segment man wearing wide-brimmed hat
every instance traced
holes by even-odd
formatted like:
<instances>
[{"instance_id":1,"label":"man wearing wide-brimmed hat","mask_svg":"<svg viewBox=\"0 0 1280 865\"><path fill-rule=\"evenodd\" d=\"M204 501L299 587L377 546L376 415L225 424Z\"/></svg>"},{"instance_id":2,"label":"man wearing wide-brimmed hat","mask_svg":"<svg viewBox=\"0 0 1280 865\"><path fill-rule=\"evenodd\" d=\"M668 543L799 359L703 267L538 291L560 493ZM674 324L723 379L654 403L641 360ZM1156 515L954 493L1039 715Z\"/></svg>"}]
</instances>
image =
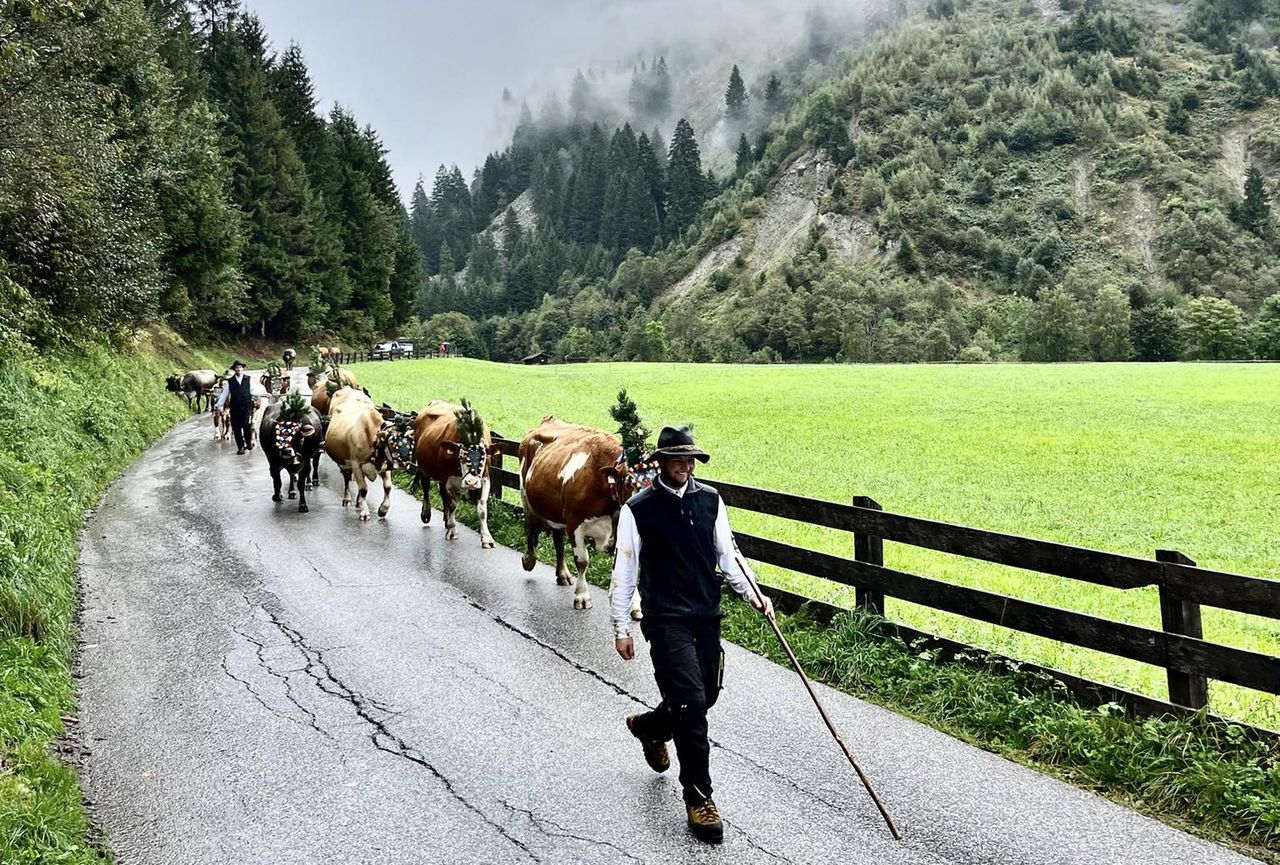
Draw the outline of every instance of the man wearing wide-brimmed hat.
<instances>
[{"instance_id":1,"label":"man wearing wide-brimmed hat","mask_svg":"<svg viewBox=\"0 0 1280 865\"><path fill-rule=\"evenodd\" d=\"M716 564L737 593L766 615L773 614L768 599L758 602L737 556L725 506L716 490L693 479L694 460L705 463L711 458L696 445L688 427L662 429L656 450L644 462L657 461L660 472L651 487L631 497L619 513L611 606L617 652L625 661L635 658L635 648L629 629L631 600L638 585L641 595L642 631L647 640L662 701L654 711L626 718L627 727L641 743L646 761L658 773L670 767L666 742L674 739L689 826L701 840L721 842L724 828L712 797L706 712L717 700L723 677L723 652L720 645L721 583Z\"/></svg>"},{"instance_id":2,"label":"man wearing wide-brimmed hat","mask_svg":"<svg viewBox=\"0 0 1280 865\"><path fill-rule=\"evenodd\" d=\"M250 427L250 422L253 411L253 401L250 378L245 373L245 364L237 359L232 365L233 375L226 380L224 388L217 401L216 408L221 410L229 399L230 405L230 420L237 447L237 454L244 454L247 448L252 451L253 443Z\"/></svg>"}]
</instances>

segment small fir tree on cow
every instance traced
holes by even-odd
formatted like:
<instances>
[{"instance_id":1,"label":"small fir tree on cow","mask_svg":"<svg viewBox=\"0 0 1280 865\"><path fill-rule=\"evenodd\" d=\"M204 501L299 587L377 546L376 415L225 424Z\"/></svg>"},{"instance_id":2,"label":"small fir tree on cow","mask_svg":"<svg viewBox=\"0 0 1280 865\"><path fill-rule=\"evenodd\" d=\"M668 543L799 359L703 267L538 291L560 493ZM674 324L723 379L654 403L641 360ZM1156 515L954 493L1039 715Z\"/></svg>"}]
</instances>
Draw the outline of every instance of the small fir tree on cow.
<instances>
[{"instance_id":1,"label":"small fir tree on cow","mask_svg":"<svg viewBox=\"0 0 1280 865\"><path fill-rule=\"evenodd\" d=\"M656 462L645 463L644 460L649 451L649 442L650 430L643 425L636 404L624 389L619 392L617 401L610 411L612 417L619 425L618 433L623 445L622 459L630 466L630 482L633 492L649 487L656 476L658 467Z\"/></svg>"}]
</instances>

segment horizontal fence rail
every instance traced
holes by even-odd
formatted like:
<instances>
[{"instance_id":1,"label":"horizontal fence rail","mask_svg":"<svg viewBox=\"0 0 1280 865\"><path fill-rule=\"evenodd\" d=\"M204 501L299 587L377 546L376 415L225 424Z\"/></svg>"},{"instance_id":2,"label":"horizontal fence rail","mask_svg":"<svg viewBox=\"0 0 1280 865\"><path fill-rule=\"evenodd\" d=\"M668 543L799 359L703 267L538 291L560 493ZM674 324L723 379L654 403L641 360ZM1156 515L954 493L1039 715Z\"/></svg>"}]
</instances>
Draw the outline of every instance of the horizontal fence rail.
<instances>
[{"instance_id":1,"label":"horizontal fence rail","mask_svg":"<svg viewBox=\"0 0 1280 865\"><path fill-rule=\"evenodd\" d=\"M1077 695L1113 695L1137 710L1198 709L1207 706L1209 678L1280 695L1280 657L1205 641L1202 636L1200 609L1204 605L1280 620L1280 582L1201 568L1179 552L1160 551L1150 560L886 512L870 498L857 497L848 505L709 479L728 506L853 533L853 559L736 532L742 552L752 560L855 588L856 605L883 614L886 596L972 619L1164 668L1168 678L1169 704L1057 671L1028 665L1061 678ZM883 566L883 542L889 541L1123 590L1155 586L1159 593L1162 629L1146 628L917 575ZM520 489L520 476L505 467L503 456L517 456L518 442L494 435L504 455L496 457L490 474L495 496L505 487ZM902 634L934 639L955 650L968 647L890 623ZM791 599L809 600L793 593L775 590Z\"/></svg>"}]
</instances>

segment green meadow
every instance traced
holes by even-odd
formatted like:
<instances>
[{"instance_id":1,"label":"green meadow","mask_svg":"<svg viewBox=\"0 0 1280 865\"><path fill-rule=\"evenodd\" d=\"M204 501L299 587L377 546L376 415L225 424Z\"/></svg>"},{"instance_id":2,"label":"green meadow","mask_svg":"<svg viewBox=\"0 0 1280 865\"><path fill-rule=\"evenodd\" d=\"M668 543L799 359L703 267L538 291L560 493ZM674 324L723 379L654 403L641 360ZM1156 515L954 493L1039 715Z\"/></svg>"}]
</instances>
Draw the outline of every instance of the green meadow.
<instances>
[{"instance_id":1,"label":"green meadow","mask_svg":"<svg viewBox=\"0 0 1280 865\"><path fill-rule=\"evenodd\" d=\"M1248 364L881 366L773 366L614 364L523 367L460 359L361 364L358 374L377 399L412 410L435 398L469 398L496 431L516 439L547 415L610 429L608 410L621 387L630 392L650 428L690 421L700 444L714 455L701 476L839 501L866 494L890 511L1145 557L1160 549L1179 550L1203 566L1280 580L1280 365ZM887 543L887 566L1146 627L1161 627L1155 589L1117 590ZM1164 670L891 600L886 613L896 621L996 651L1161 697L1166 696ZM1262 652L1280 654L1280 621L1205 608L1205 638ZM731 515L738 530L844 555L853 552L850 535L738 510ZM1220 714L1280 729L1280 698L1212 681L1211 707ZM851 589L764 566L764 579L834 603L852 604Z\"/></svg>"}]
</instances>

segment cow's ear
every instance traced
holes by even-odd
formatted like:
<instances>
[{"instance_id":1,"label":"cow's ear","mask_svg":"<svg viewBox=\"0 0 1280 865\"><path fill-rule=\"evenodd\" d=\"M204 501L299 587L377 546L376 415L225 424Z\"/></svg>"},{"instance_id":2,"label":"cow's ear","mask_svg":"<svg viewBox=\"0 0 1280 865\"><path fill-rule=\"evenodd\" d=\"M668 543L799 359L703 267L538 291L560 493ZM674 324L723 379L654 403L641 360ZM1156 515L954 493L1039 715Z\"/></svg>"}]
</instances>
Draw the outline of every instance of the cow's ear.
<instances>
[{"instance_id":1,"label":"cow's ear","mask_svg":"<svg viewBox=\"0 0 1280 865\"><path fill-rule=\"evenodd\" d=\"M441 443L442 450L449 456L456 456L460 450L460 444L457 442L449 441L445 441Z\"/></svg>"},{"instance_id":2,"label":"cow's ear","mask_svg":"<svg viewBox=\"0 0 1280 865\"><path fill-rule=\"evenodd\" d=\"M314 426L308 423L301 428L301 432L304 437L310 437L315 434L316 430Z\"/></svg>"},{"instance_id":3,"label":"cow's ear","mask_svg":"<svg viewBox=\"0 0 1280 865\"><path fill-rule=\"evenodd\" d=\"M616 482L619 476L616 466L607 466L600 469L599 470L600 475L605 479L611 482Z\"/></svg>"}]
</instances>

